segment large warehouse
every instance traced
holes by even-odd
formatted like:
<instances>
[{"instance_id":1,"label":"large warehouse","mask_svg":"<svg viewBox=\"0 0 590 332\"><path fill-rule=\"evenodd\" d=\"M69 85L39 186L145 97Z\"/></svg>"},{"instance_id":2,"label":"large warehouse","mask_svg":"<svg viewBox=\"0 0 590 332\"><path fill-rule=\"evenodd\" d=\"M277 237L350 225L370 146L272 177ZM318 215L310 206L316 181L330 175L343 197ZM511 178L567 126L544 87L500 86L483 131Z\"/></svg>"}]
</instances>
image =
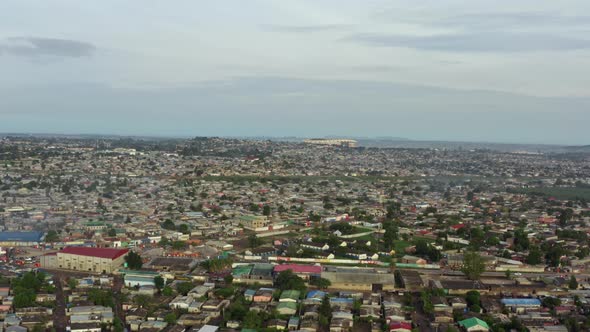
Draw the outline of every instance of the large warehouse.
<instances>
[{"instance_id":1,"label":"large warehouse","mask_svg":"<svg viewBox=\"0 0 590 332\"><path fill-rule=\"evenodd\" d=\"M32 231L5 231L0 233L0 246L3 247L29 246L33 246L38 245L42 242L44 237L44 233L40 232Z\"/></svg>"},{"instance_id":2,"label":"large warehouse","mask_svg":"<svg viewBox=\"0 0 590 332\"><path fill-rule=\"evenodd\" d=\"M41 266L50 269L63 269L85 271L100 273L111 273L122 267L126 254L130 251L126 249L98 248L80 247L68 247L54 255L50 254L41 257Z\"/></svg>"}]
</instances>

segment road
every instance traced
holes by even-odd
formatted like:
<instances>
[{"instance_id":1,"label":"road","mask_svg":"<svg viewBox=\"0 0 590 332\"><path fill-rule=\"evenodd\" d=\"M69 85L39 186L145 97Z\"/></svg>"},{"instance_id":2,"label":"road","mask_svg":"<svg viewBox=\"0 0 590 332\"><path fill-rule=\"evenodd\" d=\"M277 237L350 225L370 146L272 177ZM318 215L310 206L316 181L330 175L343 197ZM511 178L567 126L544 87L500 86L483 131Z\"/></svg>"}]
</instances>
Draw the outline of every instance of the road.
<instances>
[{"instance_id":1,"label":"road","mask_svg":"<svg viewBox=\"0 0 590 332\"><path fill-rule=\"evenodd\" d=\"M56 331L66 331L67 322L66 309L66 300L63 288L64 281L63 276L59 274L55 274L53 277L54 287L55 285L56 303L56 307L53 314L54 328L55 326Z\"/></svg>"},{"instance_id":2,"label":"road","mask_svg":"<svg viewBox=\"0 0 590 332\"><path fill-rule=\"evenodd\" d=\"M122 277L123 276L115 275L113 281L113 292L114 296L113 297L115 301L114 313L115 317L119 318L124 325L125 323L125 317L121 301L120 302L121 296L121 291L124 285L124 281Z\"/></svg>"},{"instance_id":3,"label":"road","mask_svg":"<svg viewBox=\"0 0 590 332\"><path fill-rule=\"evenodd\" d=\"M551 277L566 276L567 279L572 273L556 272L551 272L547 271L545 272L531 272L533 273L522 272L520 276L528 278L545 277ZM421 274L434 275L457 276L464 276L463 272L451 270L437 270L415 269L410 269L420 272ZM484 278L487 277L506 277L506 272L486 271L480 276ZM585 271L581 273L573 273L576 277L578 280L582 280L590 278L590 273ZM517 277L513 271L512 276Z\"/></svg>"}]
</instances>

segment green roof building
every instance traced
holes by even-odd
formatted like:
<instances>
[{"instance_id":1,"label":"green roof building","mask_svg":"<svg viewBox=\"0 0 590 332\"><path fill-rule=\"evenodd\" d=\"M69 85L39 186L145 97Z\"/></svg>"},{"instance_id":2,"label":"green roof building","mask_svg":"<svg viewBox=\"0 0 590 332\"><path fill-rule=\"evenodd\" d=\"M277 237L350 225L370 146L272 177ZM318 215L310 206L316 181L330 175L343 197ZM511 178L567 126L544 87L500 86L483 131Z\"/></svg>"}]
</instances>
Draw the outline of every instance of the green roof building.
<instances>
[{"instance_id":1,"label":"green roof building","mask_svg":"<svg viewBox=\"0 0 590 332\"><path fill-rule=\"evenodd\" d=\"M286 290L282 292L280 297L279 302L290 302L295 303L299 300L301 293L300 291L294 290Z\"/></svg>"},{"instance_id":2,"label":"green roof building","mask_svg":"<svg viewBox=\"0 0 590 332\"><path fill-rule=\"evenodd\" d=\"M489 325L484 321L478 318L472 317L473 318L466 319L459 322L458 321L459 326L463 327L466 331L470 332L474 332L479 331L486 332L490 330Z\"/></svg>"}]
</instances>

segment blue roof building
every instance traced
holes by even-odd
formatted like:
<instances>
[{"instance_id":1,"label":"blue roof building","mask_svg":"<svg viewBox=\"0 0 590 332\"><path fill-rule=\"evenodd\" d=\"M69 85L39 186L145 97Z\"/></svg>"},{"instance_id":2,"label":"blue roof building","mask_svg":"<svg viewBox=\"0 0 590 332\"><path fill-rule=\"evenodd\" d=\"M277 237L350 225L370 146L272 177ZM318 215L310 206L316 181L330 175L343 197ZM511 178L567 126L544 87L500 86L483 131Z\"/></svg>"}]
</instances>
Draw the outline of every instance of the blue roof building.
<instances>
[{"instance_id":1,"label":"blue roof building","mask_svg":"<svg viewBox=\"0 0 590 332\"><path fill-rule=\"evenodd\" d=\"M7 246L16 245L32 245L37 244L43 240L44 236L44 232L32 231L21 231L23 232L15 231L7 231L3 232L0 232L0 244Z\"/></svg>"},{"instance_id":2,"label":"blue roof building","mask_svg":"<svg viewBox=\"0 0 590 332\"><path fill-rule=\"evenodd\" d=\"M505 298L501 300L501 303L505 305L505 306L516 307L540 307L542 302L538 299L532 298Z\"/></svg>"}]
</instances>

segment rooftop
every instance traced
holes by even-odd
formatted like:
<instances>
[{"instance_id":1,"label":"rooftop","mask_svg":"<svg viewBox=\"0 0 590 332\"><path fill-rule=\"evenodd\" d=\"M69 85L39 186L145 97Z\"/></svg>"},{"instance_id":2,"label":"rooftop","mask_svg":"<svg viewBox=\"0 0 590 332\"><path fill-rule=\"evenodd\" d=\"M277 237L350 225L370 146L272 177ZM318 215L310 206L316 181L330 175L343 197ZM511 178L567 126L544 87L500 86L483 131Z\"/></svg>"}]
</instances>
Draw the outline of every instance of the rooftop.
<instances>
[{"instance_id":1,"label":"rooftop","mask_svg":"<svg viewBox=\"0 0 590 332\"><path fill-rule=\"evenodd\" d=\"M111 259L115 259L128 253L130 251L127 249L121 249L103 248L81 247L68 247L63 249L60 253L70 254L84 256L103 258Z\"/></svg>"}]
</instances>

